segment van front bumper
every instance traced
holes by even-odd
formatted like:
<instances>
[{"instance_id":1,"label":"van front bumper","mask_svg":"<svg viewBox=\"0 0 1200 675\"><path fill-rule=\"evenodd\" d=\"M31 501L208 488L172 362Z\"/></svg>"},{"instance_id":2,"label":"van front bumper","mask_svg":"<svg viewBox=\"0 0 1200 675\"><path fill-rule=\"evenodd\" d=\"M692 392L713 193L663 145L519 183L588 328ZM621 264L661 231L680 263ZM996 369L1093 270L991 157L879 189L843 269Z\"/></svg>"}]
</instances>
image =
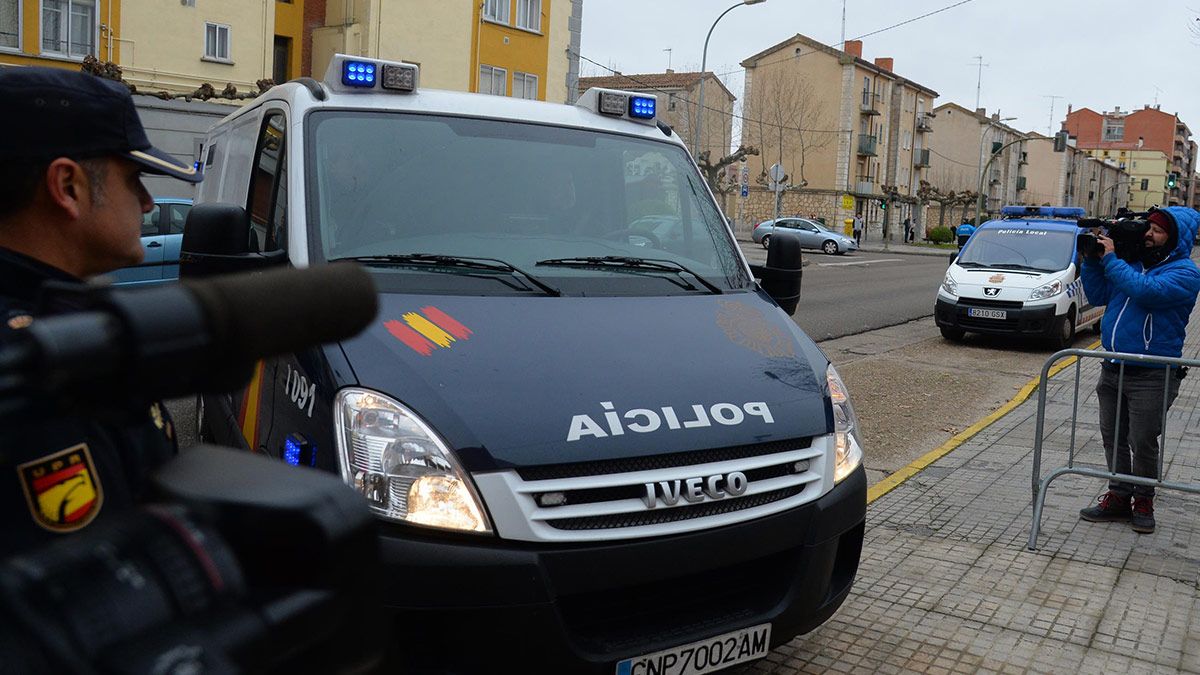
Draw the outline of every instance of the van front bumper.
<instances>
[{"instance_id":1,"label":"van front bumper","mask_svg":"<svg viewBox=\"0 0 1200 675\"><path fill-rule=\"evenodd\" d=\"M940 327L954 328L972 332L1002 334L1022 334L1038 336L1053 336L1057 334L1057 317L1054 304L1031 307L998 306L991 303L975 302L969 298L960 298L956 301L951 301L939 296L935 308L935 322ZM1001 310L1005 312L1005 318L1001 319L970 316L971 308L986 310Z\"/></svg>"},{"instance_id":2,"label":"van front bumper","mask_svg":"<svg viewBox=\"0 0 1200 675\"><path fill-rule=\"evenodd\" d=\"M667 537L600 544L544 546L477 538L415 539L410 530L382 524L381 552L386 578L381 598L391 611L395 626L390 658L399 670L467 672L513 669L529 672L612 673L615 662L770 621L772 647L820 626L843 603L853 583L861 554L866 506L866 477L861 467L828 494L797 509L722 528Z\"/></svg>"}]
</instances>

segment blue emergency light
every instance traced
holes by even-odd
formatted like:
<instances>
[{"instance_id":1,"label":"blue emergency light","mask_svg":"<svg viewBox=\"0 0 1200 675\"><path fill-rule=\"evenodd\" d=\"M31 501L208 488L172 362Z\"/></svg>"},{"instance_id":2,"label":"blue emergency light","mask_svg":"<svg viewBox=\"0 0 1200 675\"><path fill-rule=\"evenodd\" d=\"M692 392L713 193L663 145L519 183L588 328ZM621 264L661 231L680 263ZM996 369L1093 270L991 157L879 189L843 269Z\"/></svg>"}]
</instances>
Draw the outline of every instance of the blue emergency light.
<instances>
[{"instance_id":1,"label":"blue emergency light","mask_svg":"<svg viewBox=\"0 0 1200 675\"><path fill-rule=\"evenodd\" d=\"M1081 207L1057 207L1035 206L1010 206L1002 206L1001 215L1008 217L1038 217L1072 219L1078 219L1086 216L1086 210Z\"/></svg>"},{"instance_id":2,"label":"blue emergency light","mask_svg":"<svg viewBox=\"0 0 1200 675\"><path fill-rule=\"evenodd\" d=\"M630 117L640 119L651 119L655 117L656 113L656 99L651 97L631 96L629 100L629 113Z\"/></svg>"},{"instance_id":3,"label":"blue emergency light","mask_svg":"<svg viewBox=\"0 0 1200 675\"><path fill-rule=\"evenodd\" d=\"M375 63L347 60L343 62L342 75L342 83L348 86L367 88L374 88L376 81L376 67Z\"/></svg>"},{"instance_id":4,"label":"blue emergency light","mask_svg":"<svg viewBox=\"0 0 1200 675\"><path fill-rule=\"evenodd\" d=\"M283 458L286 463L293 466L315 466L316 462L316 456L315 449L308 441L298 434L292 433L285 440Z\"/></svg>"}]
</instances>

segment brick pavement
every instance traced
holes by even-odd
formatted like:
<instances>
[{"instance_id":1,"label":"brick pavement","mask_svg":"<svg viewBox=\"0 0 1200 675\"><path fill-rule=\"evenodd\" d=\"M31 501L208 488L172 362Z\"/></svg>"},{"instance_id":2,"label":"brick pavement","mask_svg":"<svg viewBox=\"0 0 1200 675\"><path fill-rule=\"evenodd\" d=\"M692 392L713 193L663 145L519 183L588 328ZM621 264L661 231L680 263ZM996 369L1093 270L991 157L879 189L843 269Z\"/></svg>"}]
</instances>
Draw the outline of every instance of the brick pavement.
<instances>
[{"instance_id":1,"label":"brick pavement","mask_svg":"<svg viewBox=\"0 0 1200 675\"><path fill-rule=\"evenodd\" d=\"M1139 536L1125 523L1084 523L1076 515L1106 488L1103 480L1067 475L1050 485L1037 552L1026 550L1032 515L1031 480L1037 401L1036 394L869 506L862 562L851 596L828 623L743 669L747 673L841 672L852 673L1073 673L1200 673L1200 496L1161 489L1156 500L1157 532ZM1165 478L1170 481L1200 483L1200 371L1185 379L1168 418ZM1042 476L1066 463L1076 369L1073 365L1052 378L1048 386ZM1099 370L1097 359L1081 360L1079 420L1076 432L1077 462L1104 468L1094 389ZM1193 315L1184 357L1200 356L1200 311Z\"/></svg>"}]
</instances>

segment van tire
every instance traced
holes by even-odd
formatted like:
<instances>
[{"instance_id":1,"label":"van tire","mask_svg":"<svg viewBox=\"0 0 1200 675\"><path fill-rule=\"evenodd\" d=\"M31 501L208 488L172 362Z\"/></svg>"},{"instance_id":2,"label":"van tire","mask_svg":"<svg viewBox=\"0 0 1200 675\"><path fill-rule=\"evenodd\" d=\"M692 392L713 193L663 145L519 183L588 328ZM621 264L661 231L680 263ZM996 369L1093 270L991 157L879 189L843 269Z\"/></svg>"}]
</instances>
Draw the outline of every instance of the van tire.
<instances>
[{"instance_id":1,"label":"van tire","mask_svg":"<svg viewBox=\"0 0 1200 675\"><path fill-rule=\"evenodd\" d=\"M1076 324L1075 320L1076 316L1075 308L1071 307L1066 315L1056 323L1055 334L1052 343L1056 349L1066 349L1070 347L1074 344L1076 333Z\"/></svg>"},{"instance_id":2,"label":"van tire","mask_svg":"<svg viewBox=\"0 0 1200 675\"><path fill-rule=\"evenodd\" d=\"M826 240L822 245L822 250L825 254L830 255L834 255L840 251L836 242L832 240Z\"/></svg>"},{"instance_id":3,"label":"van tire","mask_svg":"<svg viewBox=\"0 0 1200 675\"><path fill-rule=\"evenodd\" d=\"M946 326L941 326L940 329L941 334L944 339L955 342L960 342L964 337L965 331L962 329Z\"/></svg>"},{"instance_id":4,"label":"van tire","mask_svg":"<svg viewBox=\"0 0 1200 675\"><path fill-rule=\"evenodd\" d=\"M769 249L769 243L772 235L766 235L761 239L761 244L764 249Z\"/></svg>"}]
</instances>

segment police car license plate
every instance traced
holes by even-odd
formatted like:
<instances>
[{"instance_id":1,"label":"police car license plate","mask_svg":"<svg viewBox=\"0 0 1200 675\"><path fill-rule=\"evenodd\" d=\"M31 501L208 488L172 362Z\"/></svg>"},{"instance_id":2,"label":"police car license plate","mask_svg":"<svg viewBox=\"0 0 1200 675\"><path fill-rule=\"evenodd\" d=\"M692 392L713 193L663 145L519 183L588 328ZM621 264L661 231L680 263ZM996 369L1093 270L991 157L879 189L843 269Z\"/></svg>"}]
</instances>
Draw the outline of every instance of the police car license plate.
<instances>
[{"instance_id":1,"label":"police car license plate","mask_svg":"<svg viewBox=\"0 0 1200 675\"><path fill-rule=\"evenodd\" d=\"M648 675L652 673L666 675L697 675L716 671L765 656L769 652L771 624L766 623L673 648L624 660L618 663L616 669L616 675Z\"/></svg>"},{"instance_id":2,"label":"police car license plate","mask_svg":"<svg viewBox=\"0 0 1200 675\"><path fill-rule=\"evenodd\" d=\"M1005 310L984 309L974 308L968 308L968 316L976 318L997 319L1002 320L1006 319L1007 314Z\"/></svg>"}]
</instances>

